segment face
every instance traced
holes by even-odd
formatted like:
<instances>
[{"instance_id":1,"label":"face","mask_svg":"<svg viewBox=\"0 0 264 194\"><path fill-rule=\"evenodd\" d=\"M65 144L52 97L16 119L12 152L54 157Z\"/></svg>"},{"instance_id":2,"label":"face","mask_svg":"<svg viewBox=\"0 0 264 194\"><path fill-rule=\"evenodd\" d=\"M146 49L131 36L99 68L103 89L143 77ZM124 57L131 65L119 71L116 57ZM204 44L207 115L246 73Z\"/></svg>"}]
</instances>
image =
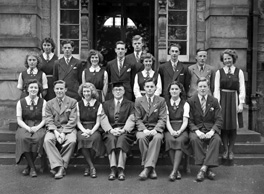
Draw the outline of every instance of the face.
<instances>
[{"instance_id":1,"label":"face","mask_svg":"<svg viewBox=\"0 0 264 194\"><path fill-rule=\"evenodd\" d=\"M98 65L99 61L99 56L97 55L92 55L90 59L91 64L94 65Z\"/></svg>"},{"instance_id":2,"label":"face","mask_svg":"<svg viewBox=\"0 0 264 194\"><path fill-rule=\"evenodd\" d=\"M132 47L133 45L134 51L141 51L143 46L142 40L141 39L139 40L133 40Z\"/></svg>"},{"instance_id":3,"label":"face","mask_svg":"<svg viewBox=\"0 0 264 194\"><path fill-rule=\"evenodd\" d=\"M223 61L224 65L228 66L229 67L233 65L233 60L232 56L231 56L228 54L224 54L223 57Z\"/></svg>"},{"instance_id":4,"label":"face","mask_svg":"<svg viewBox=\"0 0 264 194\"><path fill-rule=\"evenodd\" d=\"M90 100L92 97L92 92L90 88L83 88L83 95L86 100Z\"/></svg>"},{"instance_id":5,"label":"face","mask_svg":"<svg viewBox=\"0 0 264 194\"><path fill-rule=\"evenodd\" d=\"M42 47L44 51L44 52L48 54L51 53L52 48L52 44L48 42L44 42L42 46Z\"/></svg>"},{"instance_id":6,"label":"face","mask_svg":"<svg viewBox=\"0 0 264 194\"><path fill-rule=\"evenodd\" d=\"M152 65L153 62L151 58L146 58L146 60L145 58L143 62L145 69L145 70L149 71L151 69Z\"/></svg>"},{"instance_id":7,"label":"face","mask_svg":"<svg viewBox=\"0 0 264 194\"><path fill-rule=\"evenodd\" d=\"M123 58L125 55L127 51L127 49L126 49L124 44L119 44L117 45L116 46L115 51L117 55L118 58Z\"/></svg>"},{"instance_id":8,"label":"face","mask_svg":"<svg viewBox=\"0 0 264 194\"><path fill-rule=\"evenodd\" d=\"M123 96L125 92L124 87L122 86L120 87L114 87L112 91L112 92L114 96L114 98L119 99L121 99Z\"/></svg>"},{"instance_id":9,"label":"face","mask_svg":"<svg viewBox=\"0 0 264 194\"><path fill-rule=\"evenodd\" d=\"M169 53L171 56L171 60L175 62L178 60L178 57L180 53L179 48L175 46L172 46L170 49Z\"/></svg>"},{"instance_id":10,"label":"face","mask_svg":"<svg viewBox=\"0 0 264 194\"><path fill-rule=\"evenodd\" d=\"M170 92L171 97L179 97L179 96L181 92L181 90L178 85L171 85L169 92Z\"/></svg>"},{"instance_id":11,"label":"face","mask_svg":"<svg viewBox=\"0 0 264 194\"><path fill-rule=\"evenodd\" d=\"M27 65L28 63L29 68L35 68L37 66L38 62L37 58L34 56L28 56L27 61Z\"/></svg>"},{"instance_id":12,"label":"face","mask_svg":"<svg viewBox=\"0 0 264 194\"><path fill-rule=\"evenodd\" d=\"M64 97L67 90L67 87L66 89L65 84L59 83L54 86L54 91L56 95L56 97L62 99Z\"/></svg>"},{"instance_id":13,"label":"face","mask_svg":"<svg viewBox=\"0 0 264 194\"><path fill-rule=\"evenodd\" d=\"M65 44L62 46L62 50L63 52L65 57L69 58L71 56L74 49L71 45L72 44Z\"/></svg>"},{"instance_id":14,"label":"face","mask_svg":"<svg viewBox=\"0 0 264 194\"><path fill-rule=\"evenodd\" d=\"M28 87L28 92L30 96L37 96L39 89L38 84L36 83L31 83Z\"/></svg>"},{"instance_id":15,"label":"face","mask_svg":"<svg viewBox=\"0 0 264 194\"><path fill-rule=\"evenodd\" d=\"M205 51L199 51L197 54L196 59L198 64L200 65L204 65L207 59L207 52Z\"/></svg>"},{"instance_id":16,"label":"face","mask_svg":"<svg viewBox=\"0 0 264 194\"><path fill-rule=\"evenodd\" d=\"M154 83L152 82L146 82L144 86L144 90L145 90L147 95L149 96L153 96L156 90L156 87Z\"/></svg>"},{"instance_id":17,"label":"face","mask_svg":"<svg viewBox=\"0 0 264 194\"><path fill-rule=\"evenodd\" d=\"M202 96L207 95L209 92L209 87L206 81L201 81L203 82L199 82L197 89L199 95L200 94Z\"/></svg>"}]
</instances>

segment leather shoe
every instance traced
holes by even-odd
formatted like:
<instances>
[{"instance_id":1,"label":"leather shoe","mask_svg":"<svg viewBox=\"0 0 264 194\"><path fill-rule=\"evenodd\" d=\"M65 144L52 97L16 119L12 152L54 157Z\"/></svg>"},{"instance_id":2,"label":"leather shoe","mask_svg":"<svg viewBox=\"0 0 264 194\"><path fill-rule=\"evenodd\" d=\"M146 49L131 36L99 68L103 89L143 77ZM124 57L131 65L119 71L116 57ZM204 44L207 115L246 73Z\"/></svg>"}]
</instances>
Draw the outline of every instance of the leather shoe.
<instances>
[{"instance_id":1,"label":"leather shoe","mask_svg":"<svg viewBox=\"0 0 264 194\"><path fill-rule=\"evenodd\" d=\"M176 174L173 170L169 176L169 180L173 182L176 180Z\"/></svg>"},{"instance_id":2,"label":"leather shoe","mask_svg":"<svg viewBox=\"0 0 264 194\"><path fill-rule=\"evenodd\" d=\"M197 175L196 180L198 182L202 182L204 179L205 172L201 170L200 170Z\"/></svg>"},{"instance_id":3,"label":"leather shoe","mask_svg":"<svg viewBox=\"0 0 264 194\"><path fill-rule=\"evenodd\" d=\"M149 177L152 179L157 179L157 174L154 168L153 168L150 173Z\"/></svg>"},{"instance_id":4,"label":"leather shoe","mask_svg":"<svg viewBox=\"0 0 264 194\"><path fill-rule=\"evenodd\" d=\"M148 169L150 168L144 168L144 169L139 175L140 180L146 180L148 178L150 170Z\"/></svg>"},{"instance_id":5,"label":"leather shoe","mask_svg":"<svg viewBox=\"0 0 264 194\"><path fill-rule=\"evenodd\" d=\"M125 176L124 171L123 169L119 169L118 178L118 180L123 181L125 180Z\"/></svg>"},{"instance_id":6,"label":"leather shoe","mask_svg":"<svg viewBox=\"0 0 264 194\"><path fill-rule=\"evenodd\" d=\"M59 169L57 173L56 173L54 177L55 179L59 179L63 178L63 175L64 177L66 173L65 172L64 167L59 167Z\"/></svg>"},{"instance_id":7,"label":"leather shoe","mask_svg":"<svg viewBox=\"0 0 264 194\"><path fill-rule=\"evenodd\" d=\"M30 171L30 175L33 179L33 177L37 177L37 174L35 169L33 168L31 168Z\"/></svg>"},{"instance_id":8,"label":"leather shoe","mask_svg":"<svg viewBox=\"0 0 264 194\"><path fill-rule=\"evenodd\" d=\"M22 172L23 175L26 176L30 174L30 167L28 165Z\"/></svg>"},{"instance_id":9,"label":"leather shoe","mask_svg":"<svg viewBox=\"0 0 264 194\"><path fill-rule=\"evenodd\" d=\"M222 156L222 159L226 159L224 160L228 159L228 151L225 151Z\"/></svg>"},{"instance_id":10,"label":"leather shoe","mask_svg":"<svg viewBox=\"0 0 264 194\"><path fill-rule=\"evenodd\" d=\"M89 168L85 168L83 176L84 175L85 176L89 176L90 174Z\"/></svg>"},{"instance_id":11,"label":"leather shoe","mask_svg":"<svg viewBox=\"0 0 264 194\"><path fill-rule=\"evenodd\" d=\"M116 169L115 168L111 168L111 171L109 175L108 180L113 181L111 180L115 180L116 176Z\"/></svg>"},{"instance_id":12,"label":"leather shoe","mask_svg":"<svg viewBox=\"0 0 264 194\"><path fill-rule=\"evenodd\" d=\"M216 175L215 173L210 170L212 169L208 169L206 173L206 177L210 180L214 180Z\"/></svg>"},{"instance_id":13,"label":"leather shoe","mask_svg":"<svg viewBox=\"0 0 264 194\"><path fill-rule=\"evenodd\" d=\"M91 169L90 167L90 177L92 178L96 178L97 176L96 170L93 166Z\"/></svg>"},{"instance_id":14,"label":"leather shoe","mask_svg":"<svg viewBox=\"0 0 264 194\"><path fill-rule=\"evenodd\" d=\"M177 171L176 174L176 179L179 179L177 180L181 179L181 175L179 171Z\"/></svg>"},{"instance_id":15,"label":"leather shoe","mask_svg":"<svg viewBox=\"0 0 264 194\"><path fill-rule=\"evenodd\" d=\"M234 153L233 152L229 152L229 160L233 160L234 158Z\"/></svg>"}]
</instances>

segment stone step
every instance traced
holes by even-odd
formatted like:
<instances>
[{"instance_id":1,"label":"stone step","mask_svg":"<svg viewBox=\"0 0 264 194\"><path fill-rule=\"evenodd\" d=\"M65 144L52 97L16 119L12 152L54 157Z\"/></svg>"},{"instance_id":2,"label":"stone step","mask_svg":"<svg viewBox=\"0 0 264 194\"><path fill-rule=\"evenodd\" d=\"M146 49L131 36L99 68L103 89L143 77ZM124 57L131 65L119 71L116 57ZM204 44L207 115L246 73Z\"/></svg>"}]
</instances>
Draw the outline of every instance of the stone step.
<instances>
[{"instance_id":1,"label":"stone step","mask_svg":"<svg viewBox=\"0 0 264 194\"><path fill-rule=\"evenodd\" d=\"M7 128L1 128L0 131L0 142L6 142L13 141L14 143L15 139L15 131L11 131Z\"/></svg>"},{"instance_id":2,"label":"stone step","mask_svg":"<svg viewBox=\"0 0 264 194\"><path fill-rule=\"evenodd\" d=\"M0 142L0 153L15 153L16 143L14 142Z\"/></svg>"}]
</instances>

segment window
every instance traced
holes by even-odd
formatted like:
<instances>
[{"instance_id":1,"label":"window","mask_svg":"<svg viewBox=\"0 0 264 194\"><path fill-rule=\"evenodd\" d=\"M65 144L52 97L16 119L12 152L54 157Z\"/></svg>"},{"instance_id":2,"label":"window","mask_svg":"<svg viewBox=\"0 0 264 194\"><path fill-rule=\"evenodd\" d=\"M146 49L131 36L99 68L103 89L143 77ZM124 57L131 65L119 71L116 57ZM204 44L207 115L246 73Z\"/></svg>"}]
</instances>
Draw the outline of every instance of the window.
<instances>
[{"instance_id":1,"label":"window","mask_svg":"<svg viewBox=\"0 0 264 194\"><path fill-rule=\"evenodd\" d=\"M62 57L63 53L59 45L60 45L61 41L67 39L74 41L74 49L73 54L76 58L80 58L80 43L81 45L80 38L81 37L80 20L80 0L60 0L59 3L59 15L58 42L58 46L59 56Z\"/></svg>"},{"instance_id":2,"label":"window","mask_svg":"<svg viewBox=\"0 0 264 194\"><path fill-rule=\"evenodd\" d=\"M168 49L170 45L174 43L178 43L181 47L181 52L179 58L179 60L184 61L189 61L189 57L190 53L189 51L190 41L190 22L189 24L190 18L190 8L189 1L191 0L168 0L167 7L168 12L167 29L167 47Z\"/></svg>"}]
</instances>

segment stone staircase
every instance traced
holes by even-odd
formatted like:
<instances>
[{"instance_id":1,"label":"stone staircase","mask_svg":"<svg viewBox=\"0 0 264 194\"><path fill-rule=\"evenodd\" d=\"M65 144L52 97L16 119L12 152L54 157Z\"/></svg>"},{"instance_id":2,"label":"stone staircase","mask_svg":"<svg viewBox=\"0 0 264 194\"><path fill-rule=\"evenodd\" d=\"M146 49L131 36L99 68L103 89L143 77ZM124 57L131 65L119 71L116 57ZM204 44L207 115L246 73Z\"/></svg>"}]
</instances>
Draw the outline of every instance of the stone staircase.
<instances>
[{"instance_id":1,"label":"stone staircase","mask_svg":"<svg viewBox=\"0 0 264 194\"><path fill-rule=\"evenodd\" d=\"M240 129L238 132L237 142L235 146L235 156L234 165L247 165L264 164L264 139L259 133L252 131L244 129ZM15 138L16 122L10 123L10 127L4 127L0 128L0 165L15 165ZM130 165L140 165L140 153L137 145L135 145L132 150L132 154L128 157L127 164ZM158 161L158 165L170 165L169 157L165 153L161 153ZM82 156L74 156L71 161L71 164L86 164ZM95 164L108 165L108 160L105 156L95 159ZM195 163L191 157L190 164ZM36 162L39 164L39 161Z\"/></svg>"}]
</instances>

